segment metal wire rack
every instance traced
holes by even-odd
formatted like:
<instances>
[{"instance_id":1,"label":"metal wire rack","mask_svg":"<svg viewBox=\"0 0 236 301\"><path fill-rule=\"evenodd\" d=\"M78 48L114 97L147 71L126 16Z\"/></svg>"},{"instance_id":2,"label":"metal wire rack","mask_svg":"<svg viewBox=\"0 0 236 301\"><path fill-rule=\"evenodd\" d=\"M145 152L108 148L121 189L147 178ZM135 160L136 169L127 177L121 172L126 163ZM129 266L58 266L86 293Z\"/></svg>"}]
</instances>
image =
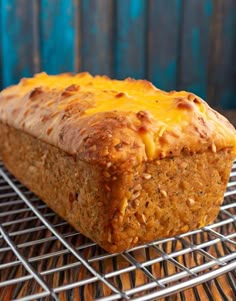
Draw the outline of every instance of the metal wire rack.
<instances>
[{"instance_id":1,"label":"metal wire rack","mask_svg":"<svg viewBox=\"0 0 236 301\"><path fill-rule=\"evenodd\" d=\"M0 161L0 300L99 300L107 301L112 300L157 300L161 298L170 296L179 292L181 300L185 300L183 290L203 283L202 294L209 298L200 300L214 300L208 284L211 279L219 279L219 275L226 275L226 280L231 296L236 296L235 272L236 268L236 163L234 163L224 201L217 219L215 223L206 227L171 238L161 240L137 247L121 254L108 254L94 243L77 232L53 212L31 192L20 183L8 172ZM232 300L227 298L227 294L222 287L222 282L216 281L212 285L220 294L223 300ZM198 291L193 290L195 295L199 298Z\"/></svg>"}]
</instances>

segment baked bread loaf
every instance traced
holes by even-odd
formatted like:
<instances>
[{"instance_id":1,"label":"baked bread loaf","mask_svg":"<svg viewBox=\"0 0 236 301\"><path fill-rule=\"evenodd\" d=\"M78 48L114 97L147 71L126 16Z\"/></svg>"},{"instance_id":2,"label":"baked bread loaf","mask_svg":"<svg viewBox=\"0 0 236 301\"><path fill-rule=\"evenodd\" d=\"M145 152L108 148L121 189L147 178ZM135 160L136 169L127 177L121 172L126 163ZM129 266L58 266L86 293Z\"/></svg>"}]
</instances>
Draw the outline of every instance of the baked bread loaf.
<instances>
[{"instance_id":1,"label":"baked bread loaf","mask_svg":"<svg viewBox=\"0 0 236 301\"><path fill-rule=\"evenodd\" d=\"M101 76L94 77L87 73L50 76L44 73L40 73L29 79L22 79L19 84L3 90L0 94L0 154L7 168L23 183L40 197L56 212L82 233L110 252L119 252L145 242L182 233L210 223L214 220L218 213L236 152L235 129L225 118L213 110L202 100L194 94L183 91L166 92L156 88L149 81L128 79L120 81Z\"/></svg>"}]
</instances>

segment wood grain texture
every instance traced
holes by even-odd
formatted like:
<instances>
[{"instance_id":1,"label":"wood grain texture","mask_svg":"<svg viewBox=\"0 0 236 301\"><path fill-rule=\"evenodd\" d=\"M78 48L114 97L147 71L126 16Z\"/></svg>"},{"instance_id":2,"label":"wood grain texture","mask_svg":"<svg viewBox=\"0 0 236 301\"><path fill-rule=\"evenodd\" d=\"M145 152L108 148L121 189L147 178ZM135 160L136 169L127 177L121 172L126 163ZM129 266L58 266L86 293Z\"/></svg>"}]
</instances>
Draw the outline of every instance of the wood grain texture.
<instances>
[{"instance_id":1,"label":"wood grain texture","mask_svg":"<svg viewBox=\"0 0 236 301\"><path fill-rule=\"evenodd\" d=\"M75 58L75 22L74 24L75 16L75 4L73 0L53 0L49 1L43 0L41 2L40 22L41 32L41 66L42 70L47 72L51 74L55 74L65 72L73 72L75 68L74 60Z\"/></svg>"},{"instance_id":2,"label":"wood grain texture","mask_svg":"<svg viewBox=\"0 0 236 301\"><path fill-rule=\"evenodd\" d=\"M207 75L208 65L209 43L209 33L210 23L212 16L212 5L213 0L196 1L194 0L183 0L183 15L180 41L181 45L179 78L178 79L178 88L188 90L197 94L203 98L206 98L207 92Z\"/></svg>"},{"instance_id":3,"label":"wood grain texture","mask_svg":"<svg viewBox=\"0 0 236 301\"><path fill-rule=\"evenodd\" d=\"M74 24L75 28L74 39L74 70L75 72L79 72L81 69L81 14L82 16L81 7L81 0L74 0L74 19L75 17Z\"/></svg>"},{"instance_id":4,"label":"wood grain texture","mask_svg":"<svg viewBox=\"0 0 236 301\"><path fill-rule=\"evenodd\" d=\"M36 64L35 59L36 51L34 39L34 31L36 27L34 15L35 15L34 5L33 1L21 0L23 1L2 0L1 19L2 17L2 52L3 86L4 87L18 82L20 78L30 76L34 73Z\"/></svg>"},{"instance_id":5,"label":"wood grain texture","mask_svg":"<svg viewBox=\"0 0 236 301\"><path fill-rule=\"evenodd\" d=\"M222 0L215 0L213 4L213 13L210 26L210 38L209 42L210 46L209 52L208 71L208 79L207 83L208 87L207 92L207 98L210 103L216 107L220 106L219 92L219 88L221 84L220 81L221 81L220 70L219 62L221 58L222 48L223 47L221 38L222 34Z\"/></svg>"},{"instance_id":6,"label":"wood grain texture","mask_svg":"<svg viewBox=\"0 0 236 301\"><path fill-rule=\"evenodd\" d=\"M177 80L179 45L179 37L181 10L182 0L168 0L164 1L160 0L151 0L149 1L148 35L148 53L147 60L148 78L154 82L160 89L169 90L177 89Z\"/></svg>"},{"instance_id":7,"label":"wood grain texture","mask_svg":"<svg viewBox=\"0 0 236 301\"><path fill-rule=\"evenodd\" d=\"M116 78L134 77L135 78L145 78L146 60L146 27L147 23L146 16L147 8L146 10L147 1L143 0L120 0L116 1L116 5L115 9L116 13L116 25L115 48L115 59L114 74Z\"/></svg>"},{"instance_id":8,"label":"wood grain texture","mask_svg":"<svg viewBox=\"0 0 236 301\"><path fill-rule=\"evenodd\" d=\"M40 5L40 0L36 0L32 2L33 16L32 30L33 38L33 60L34 68L33 72L36 73L37 73L41 70L40 45L40 32L39 23Z\"/></svg>"},{"instance_id":9,"label":"wood grain texture","mask_svg":"<svg viewBox=\"0 0 236 301\"><path fill-rule=\"evenodd\" d=\"M18 82L20 78L31 75L42 70L52 74L71 71L88 71L94 74L104 74L118 78L123 78L129 76L137 78L147 78L163 90L183 89L192 91L207 100L211 106L228 109L236 108L236 66L235 62L236 40L236 0L230 0L132 0L24 0L0 0L0 89L7 86Z\"/></svg>"},{"instance_id":10,"label":"wood grain texture","mask_svg":"<svg viewBox=\"0 0 236 301\"><path fill-rule=\"evenodd\" d=\"M109 0L82 0L81 4L82 14L81 18L82 22L82 34L81 38L82 56L81 68L94 74L101 74L112 75L113 71L113 13L113 1Z\"/></svg>"}]
</instances>

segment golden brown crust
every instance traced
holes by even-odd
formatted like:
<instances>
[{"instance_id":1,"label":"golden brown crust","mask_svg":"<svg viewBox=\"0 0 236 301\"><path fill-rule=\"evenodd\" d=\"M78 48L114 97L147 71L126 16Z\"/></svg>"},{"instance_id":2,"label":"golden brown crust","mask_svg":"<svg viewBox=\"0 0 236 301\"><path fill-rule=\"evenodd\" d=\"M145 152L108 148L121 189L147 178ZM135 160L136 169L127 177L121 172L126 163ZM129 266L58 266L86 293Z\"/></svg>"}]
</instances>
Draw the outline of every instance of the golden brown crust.
<instances>
[{"instance_id":1,"label":"golden brown crust","mask_svg":"<svg viewBox=\"0 0 236 301\"><path fill-rule=\"evenodd\" d=\"M137 81L129 78L124 81L111 80L106 77L93 77L87 73L82 73L74 76L70 74L63 74L51 77L42 72L31 79L24 79L16 86L9 87L0 93L0 121L30 134L65 151L70 154L77 155L82 161L106 164L110 162L119 164L128 160L133 166L143 161L166 157L179 156L183 151L191 153L204 152L208 150L215 152L230 146L236 155L236 140L235 130L225 118L210 108L207 104L194 94L182 91L178 92L172 91L168 93L155 88L150 82L139 80Z\"/></svg>"}]
</instances>

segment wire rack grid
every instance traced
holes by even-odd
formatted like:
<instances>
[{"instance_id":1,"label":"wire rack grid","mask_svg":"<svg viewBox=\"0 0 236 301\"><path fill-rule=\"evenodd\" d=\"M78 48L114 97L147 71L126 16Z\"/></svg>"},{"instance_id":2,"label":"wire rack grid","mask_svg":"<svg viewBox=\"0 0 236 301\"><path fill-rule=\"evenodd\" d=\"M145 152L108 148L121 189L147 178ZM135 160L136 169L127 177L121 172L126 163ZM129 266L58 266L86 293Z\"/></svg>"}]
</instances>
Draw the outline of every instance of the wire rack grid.
<instances>
[{"instance_id":1,"label":"wire rack grid","mask_svg":"<svg viewBox=\"0 0 236 301\"><path fill-rule=\"evenodd\" d=\"M236 268L236 162L233 166L224 201L217 219L215 223L206 227L171 238L161 240L137 247L120 254L109 254L79 233L53 212L31 192L20 183L8 172L0 161L0 300L101 300L105 301L114 300L157 300L161 298L170 296L179 292L182 300L186 300L181 293L186 289L203 283L204 290L202 294L208 295L208 300L215 300L206 283L210 280L225 274L227 283L230 287L232 296L236 296L235 272ZM214 285L224 300L228 300L221 283L216 281ZM200 294L196 290L194 294Z\"/></svg>"}]
</instances>

